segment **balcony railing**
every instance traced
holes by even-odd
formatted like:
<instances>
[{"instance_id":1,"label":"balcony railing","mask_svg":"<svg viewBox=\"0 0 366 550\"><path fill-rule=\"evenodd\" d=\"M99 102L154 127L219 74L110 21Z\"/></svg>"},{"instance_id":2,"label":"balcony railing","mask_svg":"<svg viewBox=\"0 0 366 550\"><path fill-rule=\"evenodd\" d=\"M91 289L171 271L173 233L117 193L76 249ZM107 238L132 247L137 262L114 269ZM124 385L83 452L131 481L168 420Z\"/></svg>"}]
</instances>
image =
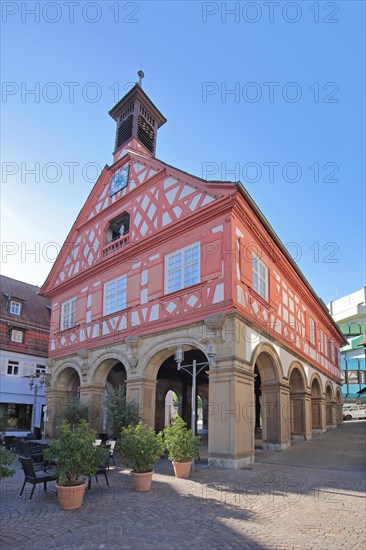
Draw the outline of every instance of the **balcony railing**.
<instances>
[{"instance_id":1,"label":"balcony railing","mask_svg":"<svg viewBox=\"0 0 366 550\"><path fill-rule=\"evenodd\" d=\"M117 238L110 242L104 247L103 252L103 256L106 256L111 254L116 253L127 245L129 244L129 232L121 237Z\"/></svg>"}]
</instances>

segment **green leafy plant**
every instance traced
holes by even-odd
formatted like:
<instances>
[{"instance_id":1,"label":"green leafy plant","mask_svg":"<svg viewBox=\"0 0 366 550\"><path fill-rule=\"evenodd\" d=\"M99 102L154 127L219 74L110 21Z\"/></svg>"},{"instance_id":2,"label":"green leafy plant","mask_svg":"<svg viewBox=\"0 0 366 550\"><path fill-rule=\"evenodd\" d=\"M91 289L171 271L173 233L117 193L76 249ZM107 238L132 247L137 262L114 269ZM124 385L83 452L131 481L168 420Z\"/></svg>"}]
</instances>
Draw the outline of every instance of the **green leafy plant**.
<instances>
[{"instance_id":1,"label":"green leafy plant","mask_svg":"<svg viewBox=\"0 0 366 550\"><path fill-rule=\"evenodd\" d=\"M81 420L76 428L73 430L67 421L63 421L59 433L59 438L51 443L50 447L46 450L44 455L46 460L54 464L54 469L58 477L58 484L65 486L77 485L79 480L87 478L95 473L98 465L103 464L107 459L109 450L101 446L93 448L93 444L96 438L96 432L90 428L87 420Z\"/></svg>"},{"instance_id":2,"label":"green leafy plant","mask_svg":"<svg viewBox=\"0 0 366 550\"><path fill-rule=\"evenodd\" d=\"M194 436L192 431L187 429L186 424L181 417L177 415L174 419L172 425L165 428L163 432L164 436L164 445L169 455L169 459L175 462L186 462L191 460L194 458L199 456L200 440L199 436Z\"/></svg>"},{"instance_id":3,"label":"green leafy plant","mask_svg":"<svg viewBox=\"0 0 366 550\"><path fill-rule=\"evenodd\" d=\"M73 430L78 426L81 420L88 420L89 416L89 406L85 404L80 403L79 398L75 397L70 397L65 400L61 409L59 413L59 419L62 423L64 421L68 422Z\"/></svg>"},{"instance_id":4,"label":"green leafy plant","mask_svg":"<svg viewBox=\"0 0 366 550\"><path fill-rule=\"evenodd\" d=\"M121 438L118 443L118 450L123 460L135 473L139 473L151 471L154 464L164 452L164 448L161 433L156 434L152 429L144 424L140 421L136 426L130 426L122 429Z\"/></svg>"},{"instance_id":5,"label":"green leafy plant","mask_svg":"<svg viewBox=\"0 0 366 550\"><path fill-rule=\"evenodd\" d=\"M106 402L107 420L107 425L108 433L116 437L120 435L122 429L130 425L136 425L141 419L140 408L139 404L133 401L127 401L126 390L126 385L122 384L121 386L114 387L107 390Z\"/></svg>"},{"instance_id":6,"label":"green leafy plant","mask_svg":"<svg viewBox=\"0 0 366 550\"><path fill-rule=\"evenodd\" d=\"M5 449L1 448L0 449L0 479L4 479L13 476L15 472L15 470L8 467L13 463L14 459L14 455L9 451Z\"/></svg>"}]
</instances>

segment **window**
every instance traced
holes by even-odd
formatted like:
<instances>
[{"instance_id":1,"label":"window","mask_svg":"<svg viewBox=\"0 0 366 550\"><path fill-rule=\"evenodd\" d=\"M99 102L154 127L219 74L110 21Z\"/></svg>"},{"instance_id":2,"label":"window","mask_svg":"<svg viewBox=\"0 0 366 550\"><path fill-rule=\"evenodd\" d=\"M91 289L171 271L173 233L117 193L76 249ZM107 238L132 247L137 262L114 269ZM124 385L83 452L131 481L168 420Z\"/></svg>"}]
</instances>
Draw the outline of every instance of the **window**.
<instances>
[{"instance_id":1,"label":"window","mask_svg":"<svg viewBox=\"0 0 366 550\"><path fill-rule=\"evenodd\" d=\"M348 380L347 380L349 384L358 384L359 382L359 377L358 375L359 371L357 370L349 370L347 373L348 377L347 375Z\"/></svg>"},{"instance_id":2,"label":"window","mask_svg":"<svg viewBox=\"0 0 366 550\"><path fill-rule=\"evenodd\" d=\"M8 360L7 374L12 375L18 375L19 373L19 362Z\"/></svg>"},{"instance_id":3,"label":"window","mask_svg":"<svg viewBox=\"0 0 366 550\"><path fill-rule=\"evenodd\" d=\"M10 304L10 313L17 315L20 315L21 309L21 303L16 301L11 301Z\"/></svg>"},{"instance_id":4,"label":"window","mask_svg":"<svg viewBox=\"0 0 366 550\"><path fill-rule=\"evenodd\" d=\"M253 254L252 257L252 280L253 290L259 294L263 298L268 302L268 268L257 256Z\"/></svg>"},{"instance_id":5,"label":"window","mask_svg":"<svg viewBox=\"0 0 366 550\"><path fill-rule=\"evenodd\" d=\"M181 249L178 251L168 255L165 258L165 292L168 293L176 291L193 285L199 283L200 279L200 243L195 243L195 244Z\"/></svg>"},{"instance_id":6,"label":"window","mask_svg":"<svg viewBox=\"0 0 366 550\"><path fill-rule=\"evenodd\" d=\"M327 355L330 360L332 360L332 343L331 339L328 338L327 341Z\"/></svg>"},{"instance_id":7,"label":"window","mask_svg":"<svg viewBox=\"0 0 366 550\"><path fill-rule=\"evenodd\" d=\"M314 319L310 317L310 342L311 344L315 344L316 343L315 330L315 323Z\"/></svg>"},{"instance_id":8,"label":"window","mask_svg":"<svg viewBox=\"0 0 366 550\"><path fill-rule=\"evenodd\" d=\"M72 327L76 325L76 298L74 298L62 304L61 321L61 330L65 330Z\"/></svg>"},{"instance_id":9,"label":"window","mask_svg":"<svg viewBox=\"0 0 366 550\"><path fill-rule=\"evenodd\" d=\"M14 329L12 329L11 332L11 341L18 343L23 343L24 334L23 331Z\"/></svg>"},{"instance_id":10,"label":"window","mask_svg":"<svg viewBox=\"0 0 366 550\"><path fill-rule=\"evenodd\" d=\"M126 211L123 215L111 222L107 231L106 242L109 243L115 240L127 235L129 232L130 220L130 216Z\"/></svg>"},{"instance_id":11,"label":"window","mask_svg":"<svg viewBox=\"0 0 366 550\"><path fill-rule=\"evenodd\" d=\"M109 282L104 285L104 316L121 310L126 308L127 288L127 277L128 276L124 275Z\"/></svg>"},{"instance_id":12,"label":"window","mask_svg":"<svg viewBox=\"0 0 366 550\"><path fill-rule=\"evenodd\" d=\"M335 345L334 347L334 362L337 366L339 363L339 350Z\"/></svg>"},{"instance_id":13,"label":"window","mask_svg":"<svg viewBox=\"0 0 366 550\"><path fill-rule=\"evenodd\" d=\"M44 365L37 364L36 367L35 374L44 374L46 371L46 366Z\"/></svg>"}]
</instances>

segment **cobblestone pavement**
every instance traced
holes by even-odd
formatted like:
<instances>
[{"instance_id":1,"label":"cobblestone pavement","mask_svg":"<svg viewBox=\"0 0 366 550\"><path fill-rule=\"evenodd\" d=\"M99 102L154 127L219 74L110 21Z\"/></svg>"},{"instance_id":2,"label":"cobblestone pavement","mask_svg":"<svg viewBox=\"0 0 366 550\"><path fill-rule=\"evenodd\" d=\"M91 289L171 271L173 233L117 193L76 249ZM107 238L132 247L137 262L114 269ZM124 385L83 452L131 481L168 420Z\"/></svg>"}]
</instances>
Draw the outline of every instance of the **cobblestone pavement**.
<instances>
[{"instance_id":1,"label":"cobblestone pavement","mask_svg":"<svg viewBox=\"0 0 366 550\"><path fill-rule=\"evenodd\" d=\"M33 498L29 502L30 484L22 499L18 496L24 473L18 467L14 477L3 481L1 489L1 549L33 550L50 549L106 550L141 549L157 550L272 549L364 549L366 545L365 532L365 422L347 422L338 430L319 435L311 441L298 444L287 451L278 453L258 452L258 462L249 467L234 471L209 468L204 463L198 464L189 480L175 479L170 461L162 460L156 465L152 490L148 493L134 493L129 472L119 463L109 474L110 488L102 478L86 493L82 509L74 511L64 511L59 508L53 484L49 484L47 494L38 485Z\"/></svg>"}]
</instances>

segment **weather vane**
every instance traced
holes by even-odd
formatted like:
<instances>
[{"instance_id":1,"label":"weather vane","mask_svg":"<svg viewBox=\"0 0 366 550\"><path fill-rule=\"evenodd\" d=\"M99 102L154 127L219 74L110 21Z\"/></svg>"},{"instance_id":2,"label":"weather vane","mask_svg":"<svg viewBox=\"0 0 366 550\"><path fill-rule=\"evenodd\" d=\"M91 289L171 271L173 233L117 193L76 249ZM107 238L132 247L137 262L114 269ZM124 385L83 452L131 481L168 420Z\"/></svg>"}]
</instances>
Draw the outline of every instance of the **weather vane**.
<instances>
[{"instance_id":1,"label":"weather vane","mask_svg":"<svg viewBox=\"0 0 366 550\"><path fill-rule=\"evenodd\" d=\"M143 71L141 70L143 69L140 69L137 74L139 78L139 82L138 83L141 88L142 88L142 80L144 77L145 76Z\"/></svg>"}]
</instances>

